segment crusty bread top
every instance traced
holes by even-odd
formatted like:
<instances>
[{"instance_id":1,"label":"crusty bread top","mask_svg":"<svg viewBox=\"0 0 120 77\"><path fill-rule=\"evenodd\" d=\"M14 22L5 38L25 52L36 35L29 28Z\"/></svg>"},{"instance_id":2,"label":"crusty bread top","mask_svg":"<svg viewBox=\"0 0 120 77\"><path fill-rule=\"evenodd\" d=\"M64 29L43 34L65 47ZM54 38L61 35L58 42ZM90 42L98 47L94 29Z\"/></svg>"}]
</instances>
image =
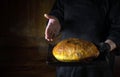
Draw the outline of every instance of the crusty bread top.
<instances>
[{"instance_id":1,"label":"crusty bread top","mask_svg":"<svg viewBox=\"0 0 120 77\"><path fill-rule=\"evenodd\" d=\"M81 39L75 38L68 38L70 39L66 39L61 41L54 47L52 52L54 56L57 60L65 62L72 61L78 61L92 57L97 57L99 54L99 52L96 46L92 43Z\"/></svg>"}]
</instances>

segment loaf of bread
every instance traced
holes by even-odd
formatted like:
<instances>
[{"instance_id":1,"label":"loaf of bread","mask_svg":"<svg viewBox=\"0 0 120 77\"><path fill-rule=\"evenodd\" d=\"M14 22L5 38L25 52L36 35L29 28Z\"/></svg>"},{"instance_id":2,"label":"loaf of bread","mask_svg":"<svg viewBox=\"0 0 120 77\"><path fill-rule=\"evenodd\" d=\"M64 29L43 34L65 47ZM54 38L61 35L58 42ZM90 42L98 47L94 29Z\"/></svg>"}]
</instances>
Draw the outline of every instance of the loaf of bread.
<instances>
[{"instance_id":1,"label":"loaf of bread","mask_svg":"<svg viewBox=\"0 0 120 77\"><path fill-rule=\"evenodd\" d=\"M76 38L69 38L61 41L54 47L52 52L54 57L58 60L64 62L78 61L90 58L94 58L98 57L99 53L98 49L97 48L92 42L88 42L88 41Z\"/></svg>"}]
</instances>

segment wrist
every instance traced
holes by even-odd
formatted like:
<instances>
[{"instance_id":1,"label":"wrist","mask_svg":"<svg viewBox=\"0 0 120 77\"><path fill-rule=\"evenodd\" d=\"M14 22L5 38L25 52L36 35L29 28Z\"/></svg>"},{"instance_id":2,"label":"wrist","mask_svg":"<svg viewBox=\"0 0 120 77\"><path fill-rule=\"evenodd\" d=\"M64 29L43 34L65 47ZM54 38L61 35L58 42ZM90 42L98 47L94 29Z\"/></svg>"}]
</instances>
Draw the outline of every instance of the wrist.
<instances>
[{"instance_id":1,"label":"wrist","mask_svg":"<svg viewBox=\"0 0 120 77\"><path fill-rule=\"evenodd\" d=\"M110 47L110 51L114 50L116 48L116 44L111 40L109 40L109 39L104 42L107 43Z\"/></svg>"}]
</instances>

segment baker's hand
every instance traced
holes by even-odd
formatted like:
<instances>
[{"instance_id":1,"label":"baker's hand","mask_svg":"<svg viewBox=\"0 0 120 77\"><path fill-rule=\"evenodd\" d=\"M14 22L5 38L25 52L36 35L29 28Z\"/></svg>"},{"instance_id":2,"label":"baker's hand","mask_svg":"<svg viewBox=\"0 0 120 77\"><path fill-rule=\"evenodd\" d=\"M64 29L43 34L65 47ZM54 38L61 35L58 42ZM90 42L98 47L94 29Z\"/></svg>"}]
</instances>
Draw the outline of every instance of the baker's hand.
<instances>
[{"instance_id":1,"label":"baker's hand","mask_svg":"<svg viewBox=\"0 0 120 77\"><path fill-rule=\"evenodd\" d=\"M101 43L98 45L97 46L98 49L100 54L99 57L104 58L105 58L105 57L109 52L110 54L110 45L107 43L101 42L103 43Z\"/></svg>"},{"instance_id":2,"label":"baker's hand","mask_svg":"<svg viewBox=\"0 0 120 77\"><path fill-rule=\"evenodd\" d=\"M58 19L55 17L50 15L44 14L44 17L48 19L49 20L47 26L45 30L45 39L49 41L53 41L53 40L57 34L59 34L61 27L61 26Z\"/></svg>"}]
</instances>

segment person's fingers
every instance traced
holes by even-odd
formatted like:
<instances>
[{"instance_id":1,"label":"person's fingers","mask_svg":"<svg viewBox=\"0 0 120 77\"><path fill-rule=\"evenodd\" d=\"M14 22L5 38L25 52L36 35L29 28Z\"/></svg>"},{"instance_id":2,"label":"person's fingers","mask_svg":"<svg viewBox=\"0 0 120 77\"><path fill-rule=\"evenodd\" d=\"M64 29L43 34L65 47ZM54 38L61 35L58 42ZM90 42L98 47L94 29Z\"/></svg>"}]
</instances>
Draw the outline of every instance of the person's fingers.
<instances>
[{"instance_id":1,"label":"person's fingers","mask_svg":"<svg viewBox=\"0 0 120 77\"><path fill-rule=\"evenodd\" d=\"M46 37L47 40L49 41L53 41L53 40L56 36L56 32L52 31L49 33L48 34Z\"/></svg>"},{"instance_id":2,"label":"person's fingers","mask_svg":"<svg viewBox=\"0 0 120 77\"><path fill-rule=\"evenodd\" d=\"M59 33L58 33L54 31L48 31L50 32L47 31L45 35L45 39L49 41L53 41L54 38L57 37Z\"/></svg>"},{"instance_id":3,"label":"person's fingers","mask_svg":"<svg viewBox=\"0 0 120 77\"><path fill-rule=\"evenodd\" d=\"M53 39L55 35L55 33L54 28L50 29L52 28L46 28L45 33L45 39L49 41L53 41Z\"/></svg>"},{"instance_id":4,"label":"person's fingers","mask_svg":"<svg viewBox=\"0 0 120 77\"><path fill-rule=\"evenodd\" d=\"M50 37L51 31L47 28L46 27L45 34L45 39L49 39Z\"/></svg>"},{"instance_id":5,"label":"person's fingers","mask_svg":"<svg viewBox=\"0 0 120 77\"><path fill-rule=\"evenodd\" d=\"M50 15L46 14L44 14L44 17L48 19L54 19L54 17Z\"/></svg>"},{"instance_id":6,"label":"person's fingers","mask_svg":"<svg viewBox=\"0 0 120 77\"><path fill-rule=\"evenodd\" d=\"M53 29L52 31L47 31L46 34L46 38L47 40L51 39L52 42L53 40L53 39L59 35L59 32L57 30Z\"/></svg>"}]
</instances>

